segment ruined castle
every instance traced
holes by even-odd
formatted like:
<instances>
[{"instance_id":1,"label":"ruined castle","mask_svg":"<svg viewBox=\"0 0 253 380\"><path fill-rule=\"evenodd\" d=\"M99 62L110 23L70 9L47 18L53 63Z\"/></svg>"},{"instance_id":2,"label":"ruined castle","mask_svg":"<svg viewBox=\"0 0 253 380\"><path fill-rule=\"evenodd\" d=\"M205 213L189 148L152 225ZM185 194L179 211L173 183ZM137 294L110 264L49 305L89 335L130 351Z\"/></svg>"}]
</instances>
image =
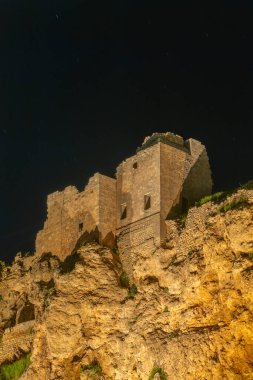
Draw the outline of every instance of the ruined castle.
<instances>
[{"instance_id":1,"label":"ruined castle","mask_svg":"<svg viewBox=\"0 0 253 380\"><path fill-rule=\"evenodd\" d=\"M198 141L193 139L185 140L180 136L168 133L155 133L145 139L141 147L137 149L136 154L122 162L117 168L115 178L110 178L97 172L90 180L84 190L80 192L73 186L69 186L62 191L58 191L48 196L47 205L47 219L42 230L37 234L36 243L36 253L51 252L63 259L75 249L78 241L92 237L102 244L112 246L116 236L124 247L135 247L151 239L156 246L162 245L166 235L166 220L186 211L194 202L202 197L211 193L212 187L211 171L205 147Z\"/></svg>"}]
</instances>

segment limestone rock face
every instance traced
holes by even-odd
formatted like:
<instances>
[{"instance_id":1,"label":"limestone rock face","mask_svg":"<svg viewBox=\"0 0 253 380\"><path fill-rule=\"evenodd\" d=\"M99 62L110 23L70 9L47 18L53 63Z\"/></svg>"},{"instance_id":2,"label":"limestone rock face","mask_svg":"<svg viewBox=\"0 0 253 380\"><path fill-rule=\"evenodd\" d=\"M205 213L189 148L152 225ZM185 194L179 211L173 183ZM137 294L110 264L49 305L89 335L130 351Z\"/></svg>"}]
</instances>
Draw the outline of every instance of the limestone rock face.
<instances>
[{"instance_id":1,"label":"limestone rock face","mask_svg":"<svg viewBox=\"0 0 253 380\"><path fill-rule=\"evenodd\" d=\"M84 379L147 380L154 368L160 368L170 380L224 380L253 379L253 191L249 190L233 195L247 197L247 204L223 213L219 211L220 205L208 203L200 207L190 209L184 229L174 221L167 221L167 240L164 248L157 248L151 241L128 252L115 254L107 248L91 243L81 248L73 265L64 270L58 259L48 254L41 257L18 258L11 268L4 272L0 284L0 327L3 337L0 352L1 362L9 361L32 349L31 367L21 376L22 380ZM131 281L136 284L138 291L135 295L120 286L120 273L127 272ZM14 348L5 349L8 333L15 338ZM19 334L21 330L30 338L23 344ZM156 373L153 378L158 379L163 377Z\"/></svg>"}]
</instances>

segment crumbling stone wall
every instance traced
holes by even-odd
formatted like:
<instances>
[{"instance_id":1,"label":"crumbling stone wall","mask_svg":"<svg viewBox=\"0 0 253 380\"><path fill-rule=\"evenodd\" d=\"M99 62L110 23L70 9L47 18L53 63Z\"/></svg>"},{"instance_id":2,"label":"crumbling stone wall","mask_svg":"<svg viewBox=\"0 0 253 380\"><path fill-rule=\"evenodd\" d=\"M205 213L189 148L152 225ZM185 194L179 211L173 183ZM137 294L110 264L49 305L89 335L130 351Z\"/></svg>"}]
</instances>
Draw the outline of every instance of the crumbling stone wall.
<instances>
[{"instance_id":1,"label":"crumbling stone wall","mask_svg":"<svg viewBox=\"0 0 253 380\"><path fill-rule=\"evenodd\" d=\"M48 196L48 215L43 229L38 233L36 241L36 253L39 255L45 252L51 252L63 259L72 252L79 238L86 232L92 232L97 228L100 234L99 241L101 242L106 235L110 232L115 232L115 216L116 212L115 207L116 187L114 179L96 173L90 180L83 192L79 192L75 187L71 186L67 187L61 192L58 191Z\"/></svg>"},{"instance_id":2,"label":"crumbling stone wall","mask_svg":"<svg viewBox=\"0 0 253 380\"><path fill-rule=\"evenodd\" d=\"M211 203L207 203L200 208L196 207L191 208L188 213L186 221L186 228L179 229L177 221L173 220L166 220L166 240L165 244L169 249L171 240L174 242L177 255L180 255L184 257L188 255L189 252L193 251L198 248L197 241L202 239L202 237L206 229L206 222L208 219L212 210L212 206Z\"/></svg>"},{"instance_id":3,"label":"crumbling stone wall","mask_svg":"<svg viewBox=\"0 0 253 380\"><path fill-rule=\"evenodd\" d=\"M193 205L195 201L200 200L203 196L211 194L212 188L212 184L211 171L208 156L204 145L194 139L190 139L189 142L190 150L191 154L187 156L185 168L184 181L181 195L181 199L186 198L189 206Z\"/></svg>"},{"instance_id":4,"label":"crumbling stone wall","mask_svg":"<svg viewBox=\"0 0 253 380\"><path fill-rule=\"evenodd\" d=\"M199 142L193 139L189 139L187 142L188 150L183 151L166 144L161 144L161 241L163 241L166 235L166 231L165 220L184 212L198 200L204 196L211 194L212 186L211 172L208 158L205 147Z\"/></svg>"},{"instance_id":5,"label":"crumbling stone wall","mask_svg":"<svg viewBox=\"0 0 253 380\"><path fill-rule=\"evenodd\" d=\"M64 191L51 194L48 198L48 216L43 229L38 233L36 241L36 251L39 255L45 252L51 252L63 258L70 254L87 235L93 233L97 241L109 246L113 246L115 233L118 237L118 242L123 250L137 246L152 238L155 246L160 246L166 236L166 227L165 220L172 217L191 205L197 200L211 192L212 184L210 167L205 148L200 142L192 139L184 141L182 137L169 133L156 133L146 139L135 155L125 160L117 167L116 180L97 173L90 180L83 192L79 192L75 187L69 186Z\"/></svg>"},{"instance_id":6,"label":"crumbling stone wall","mask_svg":"<svg viewBox=\"0 0 253 380\"><path fill-rule=\"evenodd\" d=\"M6 329L1 337L0 348L0 365L5 362L11 362L13 359L18 358L21 353L28 352L31 350L31 346L33 339L33 328L35 321L34 320L22 323L21 323L11 328Z\"/></svg>"},{"instance_id":7,"label":"crumbling stone wall","mask_svg":"<svg viewBox=\"0 0 253 380\"><path fill-rule=\"evenodd\" d=\"M165 231L166 233L164 222L166 219L173 206L175 207L178 203L180 209L180 196L183 184L184 178L186 161L189 154L185 151L166 144L160 144L161 165L160 166L161 193L161 208L160 212L161 222L161 241L163 241L165 237Z\"/></svg>"},{"instance_id":8,"label":"crumbling stone wall","mask_svg":"<svg viewBox=\"0 0 253 380\"><path fill-rule=\"evenodd\" d=\"M99 175L99 222L100 242L104 243L109 246L113 245L111 234L115 235L116 229L116 180L103 175Z\"/></svg>"},{"instance_id":9,"label":"crumbling stone wall","mask_svg":"<svg viewBox=\"0 0 253 380\"><path fill-rule=\"evenodd\" d=\"M175 246L175 249L178 255L187 256L190 252L202 248L198 246L198 241L202 241L209 222L210 224L210 219L216 215L220 214L218 210L221 206L221 204L216 204L209 202L199 207L193 207L189 209L187 217L185 224L185 228L179 229L177 221L173 220L166 220L166 239L165 246L170 249L170 242L173 241ZM249 203L252 202L252 195L250 191L241 189L227 198L224 202L229 203L238 198L248 199ZM221 233L221 231L217 231L217 234Z\"/></svg>"}]
</instances>

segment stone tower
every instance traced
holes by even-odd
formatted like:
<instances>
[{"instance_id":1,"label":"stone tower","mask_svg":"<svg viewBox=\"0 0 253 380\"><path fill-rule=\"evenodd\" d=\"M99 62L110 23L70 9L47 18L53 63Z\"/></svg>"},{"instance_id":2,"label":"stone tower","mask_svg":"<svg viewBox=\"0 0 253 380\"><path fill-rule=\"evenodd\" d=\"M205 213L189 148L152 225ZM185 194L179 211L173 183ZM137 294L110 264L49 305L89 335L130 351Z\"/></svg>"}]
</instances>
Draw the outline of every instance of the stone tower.
<instances>
[{"instance_id":1,"label":"stone tower","mask_svg":"<svg viewBox=\"0 0 253 380\"><path fill-rule=\"evenodd\" d=\"M116 177L117 199L117 233L124 248L137 246L150 239L154 240L155 245L159 246L164 240L166 231L165 220L179 213L185 212L196 201L205 195L210 194L212 189L211 173L207 154L204 146L199 142L193 139L184 141L182 137L169 133L156 133L146 139L135 155L121 163L117 169Z\"/></svg>"}]
</instances>

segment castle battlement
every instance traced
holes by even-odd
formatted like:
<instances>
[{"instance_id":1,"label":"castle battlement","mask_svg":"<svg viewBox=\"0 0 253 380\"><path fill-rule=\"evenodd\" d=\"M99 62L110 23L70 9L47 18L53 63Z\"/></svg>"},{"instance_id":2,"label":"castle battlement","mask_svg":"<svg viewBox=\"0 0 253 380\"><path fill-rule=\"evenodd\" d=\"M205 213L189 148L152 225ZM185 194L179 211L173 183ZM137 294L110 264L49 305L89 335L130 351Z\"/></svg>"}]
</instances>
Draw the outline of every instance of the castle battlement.
<instances>
[{"instance_id":1,"label":"castle battlement","mask_svg":"<svg viewBox=\"0 0 253 380\"><path fill-rule=\"evenodd\" d=\"M193 139L185 140L180 136L168 132L166 133L155 133L145 139L141 147L137 149L136 154L122 162L117 168L115 179L96 173L89 181L84 190L80 192L73 186L69 186L62 191L58 191L48 196L48 215L43 229L38 233L36 241L36 253L51 252L63 258L74 250L78 241L87 238L90 233L98 242L109 245L113 245L113 240L116 235L122 247L133 247L151 239L157 247L163 242L166 232L166 219L170 218L176 212L183 211L201 197L211 193L212 185L211 172L205 147L198 141Z\"/></svg>"},{"instance_id":2,"label":"castle battlement","mask_svg":"<svg viewBox=\"0 0 253 380\"><path fill-rule=\"evenodd\" d=\"M165 132L167 133L153 133L152 135L145 138L141 147L137 148L137 152L141 150L145 149L156 144L157 143L162 142L162 143L170 145L176 148L181 149L188 151L189 154L190 152L189 140L184 140L181 136L174 134L170 132Z\"/></svg>"}]
</instances>

